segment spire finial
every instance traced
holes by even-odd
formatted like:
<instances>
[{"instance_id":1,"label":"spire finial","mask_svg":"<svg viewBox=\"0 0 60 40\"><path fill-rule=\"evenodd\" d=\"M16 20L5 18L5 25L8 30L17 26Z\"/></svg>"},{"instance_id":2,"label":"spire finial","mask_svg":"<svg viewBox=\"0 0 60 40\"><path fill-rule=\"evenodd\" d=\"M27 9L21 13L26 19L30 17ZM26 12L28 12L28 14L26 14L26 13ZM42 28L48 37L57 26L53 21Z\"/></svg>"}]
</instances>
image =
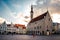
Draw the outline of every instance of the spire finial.
<instances>
[{"instance_id":1,"label":"spire finial","mask_svg":"<svg viewBox=\"0 0 60 40\"><path fill-rule=\"evenodd\" d=\"M33 13L33 5L31 5L31 13Z\"/></svg>"},{"instance_id":2,"label":"spire finial","mask_svg":"<svg viewBox=\"0 0 60 40\"><path fill-rule=\"evenodd\" d=\"M31 21L33 18L33 5L31 5L31 12L30 10L31 16Z\"/></svg>"}]
</instances>

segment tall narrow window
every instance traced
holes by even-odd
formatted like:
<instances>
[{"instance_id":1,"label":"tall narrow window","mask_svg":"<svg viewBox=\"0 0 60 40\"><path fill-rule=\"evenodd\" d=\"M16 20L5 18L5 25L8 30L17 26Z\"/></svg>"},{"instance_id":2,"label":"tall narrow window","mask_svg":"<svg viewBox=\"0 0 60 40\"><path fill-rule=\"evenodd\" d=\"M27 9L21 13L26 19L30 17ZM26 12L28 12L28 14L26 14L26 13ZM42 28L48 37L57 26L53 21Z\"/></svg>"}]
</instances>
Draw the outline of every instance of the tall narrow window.
<instances>
[{"instance_id":1,"label":"tall narrow window","mask_svg":"<svg viewBox=\"0 0 60 40\"><path fill-rule=\"evenodd\" d=\"M39 34L39 31L38 32Z\"/></svg>"},{"instance_id":2,"label":"tall narrow window","mask_svg":"<svg viewBox=\"0 0 60 40\"><path fill-rule=\"evenodd\" d=\"M39 29L39 26L37 26L37 29Z\"/></svg>"},{"instance_id":3,"label":"tall narrow window","mask_svg":"<svg viewBox=\"0 0 60 40\"><path fill-rule=\"evenodd\" d=\"M33 28L36 29L36 27Z\"/></svg>"},{"instance_id":4,"label":"tall narrow window","mask_svg":"<svg viewBox=\"0 0 60 40\"><path fill-rule=\"evenodd\" d=\"M50 17L49 20L50 22Z\"/></svg>"},{"instance_id":5,"label":"tall narrow window","mask_svg":"<svg viewBox=\"0 0 60 40\"><path fill-rule=\"evenodd\" d=\"M41 25L40 28L41 30Z\"/></svg>"},{"instance_id":6,"label":"tall narrow window","mask_svg":"<svg viewBox=\"0 0 60 40\"><path fill-rule=\"evenodd\" d=\"M48 30L48 26L47 24L47 28Z\"/></svg>"}]
</instances>

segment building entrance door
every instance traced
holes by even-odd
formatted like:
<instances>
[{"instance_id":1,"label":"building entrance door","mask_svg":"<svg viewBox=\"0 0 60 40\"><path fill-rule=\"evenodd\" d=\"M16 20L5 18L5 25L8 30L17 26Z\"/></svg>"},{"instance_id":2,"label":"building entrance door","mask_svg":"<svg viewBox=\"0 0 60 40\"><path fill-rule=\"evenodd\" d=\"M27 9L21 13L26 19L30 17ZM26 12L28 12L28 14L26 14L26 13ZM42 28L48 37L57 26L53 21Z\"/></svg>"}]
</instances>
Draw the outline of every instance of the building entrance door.
<instances>
[{"instance_id":1,"label":"building entrance door","mask_svg":"<svg viewBox=\"0 0 60 40\"><path fill-rule=\"evenodd\" d=\"M44 31L42 31L42 35L44 35Z\"/></svg>"}]
</instances>

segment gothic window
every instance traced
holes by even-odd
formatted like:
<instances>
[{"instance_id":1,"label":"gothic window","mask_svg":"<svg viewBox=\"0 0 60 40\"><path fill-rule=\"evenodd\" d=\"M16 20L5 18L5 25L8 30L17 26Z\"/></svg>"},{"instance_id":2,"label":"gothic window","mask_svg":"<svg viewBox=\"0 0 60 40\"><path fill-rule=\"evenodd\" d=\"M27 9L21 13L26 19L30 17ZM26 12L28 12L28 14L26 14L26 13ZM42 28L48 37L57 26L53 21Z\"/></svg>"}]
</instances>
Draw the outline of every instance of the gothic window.
<instances>
[{"instance_id":1,"label":"gothic window","mask_svg":"<svg viewBox=\"0 0 60 40\"><path fill-rule=\"evenodd\" d=\"M36 27L33 28L36 29Z\"/></svg>"},{"instance_id":2,"label":"gothic window","mask_svg":"<svg viewBox=\"0 0 60 40\"><path fill-rule=\"evenodd\" d=\"M50 22L50 17L49 20Z\"/></svg>"},{"instance_id":3,"label":"gothic window","mask_svg":"<svg viewBox=\"0 0 60 40\"><path fill-rule=\"evenodd\" d=\"M43 36L44 35L44 31L42 31Z\"/></svg>"},{"instance_id":4,"label":"gothic window","mask_svg":"<svg viewBox=\"0 0 60 40\"><path fill-rule=\"evenodd\" d=\"M39 29L39 26L37 26L37 29Z\"/></svg>"},{"instance_id":5,"label":"gothic window","mask_svg":"<svg viewBox=\"0 0 60 40\"><path fill-rule=\"evenodd\" d=\"M36 32L37 34L37 31Z\"/></svg>"},{"instance_id":6,"label":"gothic window","mask_svg":"<svg viewBox=\"0 0 60 40\"><path fill-rule=\"evenodd\" d=\"M39 31L38 32L39 34Z\"/></svg>"},{"instance_id":7,"label":"gothic window","mask_svg":"<svg viewBox=\"0 0 60 40\"><path fill-rule=\"evenodd\" d=\"M54 29L52 29L52 32L56 30Z\"/></svg>"},{"instance_id":8,"label":"gothic window","mask_svg":"<svg viewBox=\"0 0 60 40\"><path fill-rule=\"evenodd\" d=\"M41 26L40 27L41 29Z\"/></svg>"},{"instance_id":9,"label":"gothic window","mask_svg":"<svg viewBox=\"0 0 60 40\"><path fill-rule=\"evenodd\" d=\"M47 31L49 31L48 28Z\"/></svg>"},{"instance_id":10,"label":"gothic window","mask_svg":"<svg viewBox=\"0 0 60 40\"><path fill-rule=\"evenodd\" d=\"M47 24L47 28L48 30L48 26Z\"/></svg>"}]
</instances>

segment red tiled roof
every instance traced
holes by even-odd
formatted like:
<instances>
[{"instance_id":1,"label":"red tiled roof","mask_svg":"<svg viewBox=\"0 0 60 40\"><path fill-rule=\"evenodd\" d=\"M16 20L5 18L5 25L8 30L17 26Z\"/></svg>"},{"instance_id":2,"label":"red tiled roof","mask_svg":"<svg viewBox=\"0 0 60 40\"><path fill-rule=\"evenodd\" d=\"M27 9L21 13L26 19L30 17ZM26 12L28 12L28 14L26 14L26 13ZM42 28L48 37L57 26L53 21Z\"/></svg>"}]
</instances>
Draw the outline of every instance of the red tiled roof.
<instances>
[{"instance_id":1,"label":"red tiled roof","mask_svg":"<svg viewBox=\"0 0 60 40\"><path fill-rule=\"evenodd\" d=\"M47 16L45 15L49 12L48 11L44 13L45 14L40 15L37 17L33 19L28 23L30 23L40 20L44 18L44 16Z\"/></svg>"},{"instance_id":2,"label":"red tiled roof","mask_svg":"<svg viewBox=\"0 0 60 40\"><path fill-rule=\"evenodd\" d=\"M11 24L7 24L7 26L11 26Z\"/></svg>"},{"instance_id":3,"label":"red tiled roof","mask_svg":"<svg viewBox=\"0 0 60 40\"><path fill-rule=\"evenodd\" d=\"M26 29L25 25L17 24L13 25L18 28L19 27L23 27L21 28Z\"/></svg>"}]
</instances>

